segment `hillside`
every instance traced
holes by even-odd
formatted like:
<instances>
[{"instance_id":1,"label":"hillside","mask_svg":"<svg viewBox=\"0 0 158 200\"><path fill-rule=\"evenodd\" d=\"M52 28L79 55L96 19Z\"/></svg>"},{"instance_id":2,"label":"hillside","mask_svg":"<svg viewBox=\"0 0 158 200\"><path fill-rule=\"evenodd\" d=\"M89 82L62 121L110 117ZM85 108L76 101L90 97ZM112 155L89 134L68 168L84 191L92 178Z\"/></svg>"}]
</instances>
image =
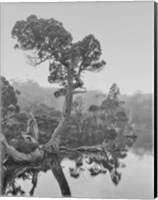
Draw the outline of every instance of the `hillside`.
<instances>
[{"instance_id":1,"label":"hillside","mask_svg":"<svg viewBox=\"0 0 158 200\"><path fill-rule=\"evenodd\" d=\"M45 104L56 109L56 110L60 110L62 109L63 101L63 97L56 98L53 93L57 90L54 88L49 88L41 87L38 83L34 82L31 80L30 80L26 82L19 82L13 81L12 84L13 85L15 89L19 90L21 94L18 97L18 102L21 108L27 107L28 106L32 104ZM82 97L84 104L84 108L86 109L92 104L100 104L100 103L103 99L103 95L101 92L97 91L87 91L86 93L80 94L76 94L74 97L74 101L78 96L82 96Z\"/></svg>"}]
</instances>

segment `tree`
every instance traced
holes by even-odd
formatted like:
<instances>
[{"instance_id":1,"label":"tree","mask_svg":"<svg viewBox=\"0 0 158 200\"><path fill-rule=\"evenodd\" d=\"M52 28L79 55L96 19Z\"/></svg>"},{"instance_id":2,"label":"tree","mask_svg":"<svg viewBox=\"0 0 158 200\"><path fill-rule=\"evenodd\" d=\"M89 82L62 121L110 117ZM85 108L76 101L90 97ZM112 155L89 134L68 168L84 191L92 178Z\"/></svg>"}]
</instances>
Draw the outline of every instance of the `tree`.
<instances>
[{"instance_id":1,"label":"tree","mask_svg":"<svg viewBox=\"0 0 158 200\"><path fill-rule=\"evenodd\" d=\"M72 115L73 113L72 118L73 118L72 120L77 126L78 132L80 135L81 138L82 128L84 123L87 117L87 113L83 111L85 110L84 109L83 100L81 96L79 96L79 98L78 96L74 102L73 101L72 108L72 112L73 110Z\"/></svg>"},{"instance_id":2,"label":"tree","mask_svg":"<svg viewBox=\"0 0 158 200\"><path fill-rule=\"evenodd\" d=\"M83 100L81 96L78 96L75 100L74 102L73 100L72 109L73 113L77 115L82 115L84 109Z\"/></svg>"},{"instance_id":3,"label":"tree","mask_svg":"<svg viewBox=\"0 0 158 200\"><path fill-rule=\"evenodd\" d=\"M1 76L0 78L1 100L1 126L2 132L5 136L7 140L11 138L16 135L17 136L19 132L18 128L20 128L19 125L19 123L15 116L15 115L17 116L20 112L20 108L18 104L17 97L17 96L20 92L15 90L11 84L7 81L5 77ZM16 128L16 133L15 131Z\"/></svg>"},{"instance_id":4,"label":"tree","mask_svg":"<svg viewBox=\"0 0 158 200\"><path fill-rule=\"evenodd\" d=\"M61 167L60 162L60 157L58 153L70 151L71 152L75 152L79 155L83 154L85 156L88 152L93 154L98 152L101 156L105 158L105 162L100 161L96 161L102 164L102 166L108 169L115 184L118 184L120 177L116 170L117 167L112 168L113 162L117 163L117 159L112 159L112 163L108 164L108 163L115 152L120 152L120 157L126 156L126 154L121 154L127 142L123 145L120 140L118 146L116 139L113 144L109 145L104 141L101 145L81 146L74 149L60 146L61 141L61 137L66 129L70 116L73 103L73 94L84 92L84 83L80 75L85 71L92 71L97 72L101 70L105 64L105 61L100 60L102 52L100 43L93 35L89 35L84 38L81 41L74 43L71 34L65 29L61 23L54 19L38 19L36 16L32 15L25 20L17 21L12 31L12 36L17 42L14 47L26 51L28 60L34 67L44 62L47 62L49 67L49 73L48 80L51 84L56 83L61 87L54 93L55 97L65 96L65 99L61 118L57 126L52 131L52 136L46 144L40 145L33 151L30 153L24 153L18 150L9 144L4 135L0 133L0 140L6 149L7 154L12 158L8 162L11 160L10 164L12 165L12 160L17 165L14 169L9 166L6 171L1 172L1 177L3 177L3 184L0 184L4 195L5 193L7 184L11 182L14 189L9 192L11 193L23 193L20 188L14 184L14 179L20 176L26 177L24 173L34 169L32 180L33 186L30 192L32 196L37 183L37 177L39 169L46 170L51 169L60 186L63 195L70 195L71 193L68 184ZM31 131L33 131L32 135L35 141L39 142L39 127L32 110L29 115L28 128L25 134L27 134ZM112 101L118 98L111 96L111 93L108 98L109 100L109 104L113 108ZM11 111L17 102L15 99L13 106L9 108ZM113 90L117 87L113 86L112 90L112 94L118 93ZM100 109L100 107L92 110L94 112ZM93 170L93 175L97 173L95 168ZM77 162L77 166L81 165L81 162ZM7 161L5 161L4 166L7 166ZM54 155L49 156L50 152ZM79 109L79 115L82 109ZM72 175L75 177L76 173ZM7 172L11 169L10 173ZM18 166L19 169L15 168ZM117 100L115 102L117 105Z\"/></svg>"},{"instance_id":5,"label":"tree","mask_svg":"<svg viewBox=\"0 0 158 200\"><path fill-rule=\"evenodd\" d=\"M6 79L5 77L1 76L0 82L1 96L3 97L1 103L1 107L2 121L2 125L3 123L6 119L6 118L10 117L8 115L14 112L19 112L20 110L20 108L17 103L17 95L21 93L17 90L14 90L14 89L9 83Z\"/></svg>"},{"instance_id":6,"label":"tree","mask_svg":"<svg viewBox=\"0 0 158 200\"><path fill-rule=\"evenodd\" d=\"M108 128L112 128L116 127L116 124L120 121L126 121L128 120L127 115L124 108L123 109L124 102L120 100L120 91L116 83L114 83L110 88L108 95L103 102L102 102L100 107L99 108L100 113L99 114L100 119L101 119Z\"/></svg>"},{"instance_id":7,"label":"tree","mask_svg":"<svg viewBox=\"0 0 158 200\"><path fill-rule=\"evenodd\" d=\"M22 131L26 128L24 124L27 124L28 117L29 117L29 121L33 121L33 123L29 123L27 127L29 131L32 125L34 130L30 133L34 135L36 134L37 135L38 128L37 127L37 123L32 112L30 116L23 112L24 113L20 112L20 108L18 104L17 95L21 93L20 92L14 89L14 87L7 81L5 77L0 77L1 79L1 96L2 94L1 103L2 103L1 110L2 115L1 120L1 124L2 134L0 134L0 140L4 146L4 150L2 145L1 147L2 157L2 162L7 159L7 157L13 158L16 161L25 161L32 160L35 158L39 158L39 152L34 155L27 155L27 153L31 153L32 151L36 150L38 145L36 139L30 135Z\"/></svg>"},{"instance_id":8,"label":"tree","mask_svg":"<svg viewBox=\"0 0 158 200\"><path fill-rule=\"evenodd\" d=\"M89 111L89 112L93 113L94 117L96 115L99 109L98 106L94 105L90 105L88 109Z\"/></svg>"},{"instance_id":9,"label":"tree","mask_svg":"<svg viewBox=\"0 0 158 200\"><path fill-rule=\"evenodd\" d=\"M51 83L57 83L60 85L60 89L53 94L57 97L63 95L65 96L65 100L63 108L62 117L57 127L53 133L51 138L45 146L45 151L51 152L53 147L54 151L59 150L60 138L64 131L69 119L71 111L73 94L80 91L77 90L83 88L84 83L80 76L83 71L92 71L96 72L101 70L105 64L105 60L100 60L102 52L101 50L101 46L98 40L91 34L87 36L81 41L73 43L73 39L70 33L64 28L62 23L52 18L48 19L37 18L35 15L31 15L25 20L17 21L12 31L12 36L17 42L15 47L24 51L27 52L27 56L29 61L32 65L36 66L44 62L48 62L50 75L49 73L48 81Z\"/></svg>"}]
</instances>

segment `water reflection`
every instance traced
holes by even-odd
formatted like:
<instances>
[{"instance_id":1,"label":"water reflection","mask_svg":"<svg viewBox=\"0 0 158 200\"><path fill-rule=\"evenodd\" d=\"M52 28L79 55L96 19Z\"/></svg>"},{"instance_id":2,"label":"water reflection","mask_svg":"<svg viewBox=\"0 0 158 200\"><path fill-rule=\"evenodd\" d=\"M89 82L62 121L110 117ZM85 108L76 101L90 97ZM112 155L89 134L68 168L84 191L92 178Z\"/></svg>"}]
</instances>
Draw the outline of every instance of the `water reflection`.
<instances>
[{"instance_id":1,"label":"water reflection","mask_svg":"<svg viewBox=\"0 0 158 200\"><path fill-rule=\"evenodd\" d=\"M49 170L51 170L59 185L63 196L70 196L71 194L67 181L61 167L59 158L56 156L52 157L50 157L46 159L41 163L26 166L26 163L25 166L20 165L11 163L11 161L10 161L4 165L6 165L3 172L3 181L2 194L5 195L9 195L18 196L25 195L26 192L22 189L20 185L18 185L18 179L24 180L31 180L32 187L31 188L29 192L29 196L33 196L37 185L38 179L38 174L41 172L45 172L45 173Z\"/></svg>"},{"instance_id":2,"label":"water reflection","mask_svg":"<svg viewBox=\"0 0 158 200\"><path fill-rule=\"evenodd\" d=\"M51 172L52 179L54 179L54 176L59 185L62 196L71 196L71 189L69 185L69 181L62 167L66 167L66 165L60 164L66 159L73 161L73 165L68 166L68 172L70 177L74 179L79 179L82 173L87 174L92 177L96 177L99 175L104 175L108 173L113 184L116 186L120 183L122 176L120 169L127 166L121 162L126 158L128 152L128 148L133 144L136 139L137 138L133 136L129 137L125 136L119 136L119 137L107 142L106 139L101 145L85 147L73 149L61 149L60 155L55 155L47 157L41 162L35 164L23 165L14 163L10 158L3 166L3 180L2 195L21 196L25 195L34 196L40 177L39 174ZM29 184L30 188L27 195L26 191L26 185L23 189L21 185L19 180L26 182L29 180L30 182ZM49 185L49 179L47 183ZM53 185L52 188L53 191Z\"/></svg>"}]
</instances>

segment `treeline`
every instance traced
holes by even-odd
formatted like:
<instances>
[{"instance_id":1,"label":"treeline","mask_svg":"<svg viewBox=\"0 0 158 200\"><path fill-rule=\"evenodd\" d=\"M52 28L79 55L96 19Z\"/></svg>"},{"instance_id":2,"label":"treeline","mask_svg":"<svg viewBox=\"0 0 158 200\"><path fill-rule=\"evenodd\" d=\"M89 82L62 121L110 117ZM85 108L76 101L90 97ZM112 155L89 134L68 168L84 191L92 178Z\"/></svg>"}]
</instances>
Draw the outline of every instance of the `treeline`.
<instances>
[{"instance_id":1,"label":"treeline","mask_svg":"<svg viewBox=\"0 0 158 200\"><path fill-rule=\"evenodd\" d=\"M76 147L82 145L93 145L101 143L104 140L113 140L116 136L117 130L120 134L133 135L131 134L138 135L136 142L134 143L133 150L137 153L142 153L151 152L152 148L152 94L145 94L137 93L131 96L126 95L113 98L113 101L109 102L107 100L108 95L103 94L98 91L89 91L85 94L77 95L74 99L71 118L62 139L62 145L72 147ZM8 139L18 148L25 149L19 146L20 140L20 135L21 131L25 131L27 128L28 116L27 114L32 106L34 107L34 114L37 120L40 132L39 143L46 143L50 138L59 121L61 115L60 110L62 106L62 99L53 97L53 93L55 89L41 87L36 83L30 81L23 83L16 82L12 82L15 89L21 92L17 95L18 103L21 108L21 112L17 113L11 125L7 126L4 131Z\"/></svg>"},{"instance_id":2,"label":"treeline","mask_svg":"<svg viewBox=\"0 0 158 200\"><path fill-rule=\"evenodd\" d=\"M133 146L133 150L137 153L140 154L149 153L153 152L154 132L154 124L153 126L154 118L154 112L153 99L153 95L151 94L142 94L141 92L137 92L137 93L131 96L123 96L124 101L126 102L126 106L129 111L130 117L130 121L133 126L134 127L136 132L138 135L138 137L136 141Z\"/></svg>"}]
</instances>

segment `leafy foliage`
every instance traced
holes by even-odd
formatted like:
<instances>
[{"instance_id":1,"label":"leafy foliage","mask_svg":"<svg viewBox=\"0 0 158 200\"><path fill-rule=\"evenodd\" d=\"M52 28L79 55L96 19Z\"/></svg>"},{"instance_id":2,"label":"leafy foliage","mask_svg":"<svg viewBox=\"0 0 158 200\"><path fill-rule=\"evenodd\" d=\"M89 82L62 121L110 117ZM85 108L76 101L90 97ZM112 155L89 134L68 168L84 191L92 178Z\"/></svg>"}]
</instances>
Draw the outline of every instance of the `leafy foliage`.
<instances>
[{"instance_id":1,"label":"leafy foliage","mask_svg":"<svg viewBox=\"0 0 158 200\"><path fill-rule=\"evenodd\" d=\"M101 50L101 46L98 40L92 35L87 36L81 41L73 43L71 34L63 27L62 23L52 18L50 19L38 19L36 16L32 15L25 20L18 21L13 28L12 33L12 37L16 39L19 42L14 46L28 52L32 51L31 52L34 56L27 55L29 59L33 65L37 65L45 61L49 61L49 70L50 74L47 80L51 83L57 83L61 85L61 87L58 91L54 93L56 97L66 94L67 78L67 73L68 63L72 63L73 67L71 71L73 78L73 90L77 89L82 87L84 83L81 79L80 75L82 71L97 71L101 69L105 65L105 61L101 60L100 59L102 53Z\"/></svg>"},{"instance_id":2,"label":"leafy foliage","mask_svg":"<svg viewBox=\"0 0 158 200\"><path fill-rule=\"evenodd\" d=\"M1 76L0 78L0 82L1 98L2 96L1 103L1 112L3 120L8 116L6 115L12 112L19 112L20 110L20 108L17 103L17 94L21 93L17 90L14 90L14 88L9 83L6 79L5 77Z\"/></svg>"},{"instance_id":3,"label":"leafy foliage","mask_svg":"<svg viewBox=\"0 0 158 200\"><path fill-rule=\"evenodd\" d=\"M28 153L29 153L37 148L37 144L33 143L32 142L27 140L23 137L23 133L26 131L28 119L28 116L26 112L20 111L20 107L19 107L17 98L17 94L21 94L20 93L17 89L16 91L13 86L3 77L1 77L1 84L2 98L1 97L2 105L1 107L2 111L1 125L2 133L5 137L10 145L14 146L15 148L21 152Z\"/></svg>"},{"instance_id":4,"label":"leafy foliage","mask_svg":"<svg viewBox=\"0 0 158 200\"><path fill-rule=\"evenodd\" d=\"M128 115L126 110L124 106L124 102L121 101L119 97L119 90L116 84L113 84L107 96L100 105L96 106L97 105L92 105L86 110L79 109L79 102L74 101L74 107L78 112L78 114L76 110L76 115L74 115L74 111L67 128L67 135L63 136L62 143L63 145L67 145L73 147L84 145L94 145L102 143L105 140L109 145L111 140L112 141L120 143L120 141L125 139L116 139L118 138L122 138L125 136L133 136L134 132L132 128L128 122Z\"/></svg>"},{"instance_id":5,"label":"leafy foliage","mask_svg":"<svg viewBox=\"0 0 158 200\"><path fill-rule=\"evenodd\" d=\"M59 51L60 51L70 45L72 38L71 34L67 31L64 29L63 24L52 18L48 20L42 19L43 18L39 19L34 15L30 15L26 20L26 21L22 20L17 22L16 23L12 31L12 37L17 39L18 43L15 47L17 48L21 48L23 50L35 50L39 60L42 61L47 58L53 56L56 58L60 57L59 56Z\"/></svg>"},{"instance_id":6,"label":"leafy foliage","mask_svg":"<svg viewBox=\"0 0 158 200\"><path fill-rule=\"evenodd\" d=\"M91 105L88 110L91 112L95 112L98 111L98 106L94 105Z\"/></svg>"},{"instance_id":7,"label":"leafy foliage","mask_svg":"<svg viewBox=\"0 0 158 200\"><path fill-rule=\"evenodd\" d=\"M101 103L99 117L100 115L101 121L103 121L106 125L108 129L108 127L114 129L116 129L118 125L119 127L119 129L123 121L125 125L128 120L128 118L127 113L124 107L123 108L124 102L120 100L120 92L118 87L117 84L114 83L111 87L109 91L109 93L106 99Z\"/></svg>"}]
</instances>

